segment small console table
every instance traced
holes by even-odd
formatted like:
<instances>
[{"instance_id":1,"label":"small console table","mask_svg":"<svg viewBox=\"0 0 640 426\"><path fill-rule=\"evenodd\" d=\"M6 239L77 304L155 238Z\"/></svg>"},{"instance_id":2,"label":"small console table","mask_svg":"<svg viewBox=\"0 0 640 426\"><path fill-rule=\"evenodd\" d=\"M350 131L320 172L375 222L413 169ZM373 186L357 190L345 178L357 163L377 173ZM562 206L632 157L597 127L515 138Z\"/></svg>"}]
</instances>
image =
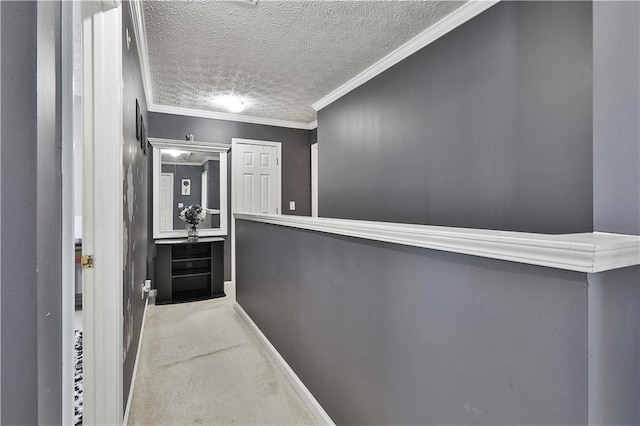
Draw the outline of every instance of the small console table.
<instances>
[{"instance_id":1,"label":"small console table","mask_svg":"<svg viewBox=\"0 0 640 426\"><path fill-rule=\"evenodd\" d=\"M155 241L157 252L155 260L156 304L162 304L207 299L225 296L224 289L224 260L223 238L215 237L204 237L195 242L189 242L185 239L161 239Z\"/></svg>"}]
</instances>

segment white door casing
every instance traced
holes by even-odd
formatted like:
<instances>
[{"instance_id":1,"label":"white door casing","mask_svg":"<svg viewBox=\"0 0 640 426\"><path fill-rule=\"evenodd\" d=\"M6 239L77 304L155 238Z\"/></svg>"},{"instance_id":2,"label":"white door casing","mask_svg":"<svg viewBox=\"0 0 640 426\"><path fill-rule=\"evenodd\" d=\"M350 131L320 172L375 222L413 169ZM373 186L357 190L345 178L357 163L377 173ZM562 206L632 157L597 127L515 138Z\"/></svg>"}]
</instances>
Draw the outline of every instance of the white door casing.
<instances>
[{"instance_id":1,"label":"white door casing","mask_svg":"<svg viewBox=\"0 0 640 426\"><path fill-rule=\"evenodd\" d=\"M318 143L311 144L311 195L312 217L318 217Z\"/></svg>"},{"instance_id":2,"label":"white door casing","mask_svg":"<svg viewBox=\"0 0 640 426\"><path fill-rule=\"evenodd\" d=\"M174 187L174 177L173 173L161 173L160 180L160 229L164 231L167 230L173 230L173 219L174 199L173 195Z\"/></svg>"},{"instance_id":3,"label":"white door casing","mask_svg":"<svg viewBox=\"0 0 640 426\"><path fill-rule=\"evenodd\" d=\"M279 214L282 210L281 206L282 180L282 154L280 142L253 140L248 139L232 138L232 147L231 151L232 157L232 180L231 184L232 188L231 201L232 205L232 219L231 223L232 231L232 248L231 252L232 258L232 285L235 290L236 276L236 238L235 220L233 214L239 211L238 209L245 209L244 205L245 195L244 190L241 195L243 200L243 205L238 206L240 197L237 189L240 183L239 175L244 182L244 175L249 173L250 167L240 165L244 157L243 153L248 152L246 146L265 147L275 148L276 157L275 172L275 210L270 214ZM254 197L257 197L257 205L265 204L268 205L272 200L271 194L265 198L261 194L257 196L252 193L250 198L253 209L253 203ZM271 177L267 183L265 177L265 180L260 179L260 185L257 185L257 189L261 189L263 185L273 189ZM272 150L256 151L256 152L267 154L268 158L271 158ZM273 166L271 161L268 166L259 166L259 168L269 169ZM239 170L244 170L241 176ZM247 182L251 179L247 177ZM251 190L254 188L252 183Z\"/></svg>"}]
</instances>

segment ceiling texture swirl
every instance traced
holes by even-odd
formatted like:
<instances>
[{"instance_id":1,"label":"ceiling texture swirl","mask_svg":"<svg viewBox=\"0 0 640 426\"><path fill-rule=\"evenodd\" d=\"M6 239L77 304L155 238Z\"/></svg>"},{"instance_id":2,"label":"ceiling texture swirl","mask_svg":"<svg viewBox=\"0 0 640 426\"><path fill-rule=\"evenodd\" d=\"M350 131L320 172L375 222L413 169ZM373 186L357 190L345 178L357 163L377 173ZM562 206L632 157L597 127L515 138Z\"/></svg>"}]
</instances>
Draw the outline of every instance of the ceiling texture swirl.
<instances>
[{"instance_id":1,"label":"ceiling texture swirl","mask_svg":"<svg viewBox=\"0 0 640 426\"><path fill-rule=\"evenodd\" d=\"M461 6L463 1L276 1L260 0L254 5L241 1L144 1L143 6L153 104L204 111L229 112L224 107L213 102L219 96L237 95L245 104L244 116L308 123L317 119L312 104Z\"/></svg>"}]
</instances>

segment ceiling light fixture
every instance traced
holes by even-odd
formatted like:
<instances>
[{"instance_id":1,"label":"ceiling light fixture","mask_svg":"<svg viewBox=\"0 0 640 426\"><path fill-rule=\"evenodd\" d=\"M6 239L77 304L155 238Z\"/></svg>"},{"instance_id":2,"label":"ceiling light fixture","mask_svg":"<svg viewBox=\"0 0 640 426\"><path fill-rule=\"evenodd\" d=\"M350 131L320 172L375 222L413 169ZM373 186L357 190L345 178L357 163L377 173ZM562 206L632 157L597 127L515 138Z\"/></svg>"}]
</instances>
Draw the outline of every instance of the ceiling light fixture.
<instances>
[{"instance_id":1,"label":"ceiling light fixture","mask_svg":"<svg viewBox=\"0 0 640 426\"><path fill-rule=\"evenodd\" d=\"M231 112L236 113L243 111L245 108L245 102L242 100L234 96L222 96L215 98L214 102L219 105L222 106Z\"/></svg>"},{"instance_id":2,"label":"ceiling light fixture","mask_svg":"<svg viewBox=\"0 0 640 426\"><path fill-rule=\"evenodd\" d=\"M167 150L163 150L163 152L175 158L176 158L182 155L183 153L183 151L173 149L169 149Z\"/></svg>"}]
</instances>

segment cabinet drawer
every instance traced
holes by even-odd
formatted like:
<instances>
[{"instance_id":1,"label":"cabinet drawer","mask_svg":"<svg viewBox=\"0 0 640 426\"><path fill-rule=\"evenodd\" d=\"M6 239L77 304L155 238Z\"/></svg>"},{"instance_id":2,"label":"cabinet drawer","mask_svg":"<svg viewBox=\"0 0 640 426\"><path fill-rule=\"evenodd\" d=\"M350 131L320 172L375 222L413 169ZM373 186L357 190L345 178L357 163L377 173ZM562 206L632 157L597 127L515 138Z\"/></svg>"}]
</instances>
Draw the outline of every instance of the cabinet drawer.
<instances>
[{"instance_id":1,"label":"cabinet drawer","mask_svg":"<svg viewBox=\"0 0 640 426\"><path fill-rule=\"evenodd\" d=\"M192 243L190 244L179 244L172 246L172 259L175 260L184 259L203 258L207 258L211 256L211 243Z\"/></svg>"},{"instance_id":2,"label":"cabinet drawer","mask_svg":"<svg viewBox=\"0 0 640 426\"><path fill-rule=\"evenodd\" d=\"M198 291L203 291L207 292L210 290L211 274L205 274L201 275L180 277L177 277L172 280L172 292L175 296L176 293Z\"/></svg>"},{"instance_id":3,"label":"cabinet drawer","mask_svg":"<svg viewBox=\"0 0 640 426\"><path fill-rule=\"evenodd\" d=\"M193 274L211 273L211 259L191 259L189 260L177 260L172 262L172 276L179 276Z\"/></svg>"}]
</instances>

